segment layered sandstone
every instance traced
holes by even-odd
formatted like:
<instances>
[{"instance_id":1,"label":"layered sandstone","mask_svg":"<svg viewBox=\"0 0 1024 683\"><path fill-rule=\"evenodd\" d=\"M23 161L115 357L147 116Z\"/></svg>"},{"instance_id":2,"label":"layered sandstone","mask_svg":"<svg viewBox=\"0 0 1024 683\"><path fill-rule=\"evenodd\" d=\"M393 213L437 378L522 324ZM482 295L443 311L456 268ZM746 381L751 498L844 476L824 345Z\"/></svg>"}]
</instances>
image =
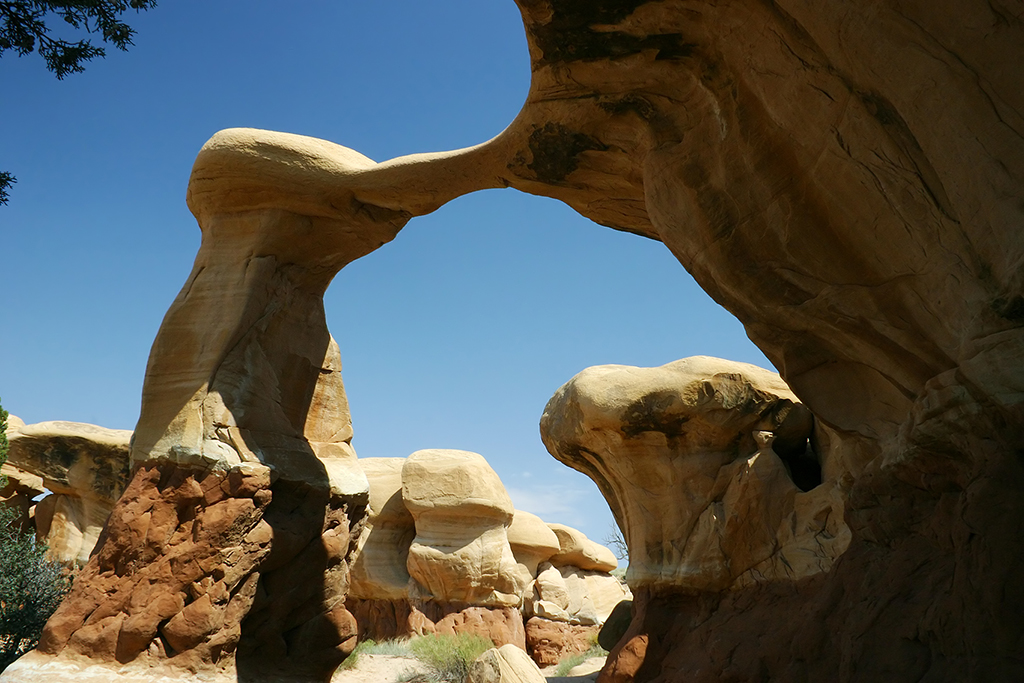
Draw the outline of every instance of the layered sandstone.
<instances>
[{"instance_id":1,"label":"layered sandstone","mask_svg":"<svg viewBox=\"0 0 1024 683\"><path fill-rule=\"evenodd\" d=\"M416 534L415 521L402 498L402 469L405 463L405 458L362 458L360 464L368 479L369 491L369 504L367 518L352 562L348 597L356 599L391 600L407 600L410 577L407 567L410 546Z\"/></svg>"},{"instance_id":2,"label":"layered sandstone","mask_svg":"<svg viewBox=\"0 0 1024 683\"><path fill-rule=\"evenodd\" d=\"M751 365L698 356L655 368L603 366L586 369L557 391L541 419L542 438L554 457L600 481L631 552L627 580L632 588L716 591L762 581L795 580L828 570L849 543L850 532L843 519L845 479L817 481L811 490L803 493L794 482L792 471L803 471L817 464L808 444L814 426L810 415L777 374Z\"/></svg>"},{"instance_id":3,"label":"layered sandstone","mask_svg":"<svg viewBox=\"0 0 1024 683\"><path fill-rule=\"evenodd\" d=\"M443 603L462 603L481 606L519 607L525 588L505 531L512 521L514 508L498 476L480 455L464 451L442 450L422 450L409 456L402 469L402 498L415 521L416 535L409 549L408 570L415 583L415 596Z\"/></svg>"},{"instance_id":4,"label":"layered sandstone","mask_svg":"<svg viewBox=\"0 0 1024 683\"><path fill-rule=\"evenodd\" d=\"M272 676L322 681L355 645L356 621L345 608L349 559L367 504L367 483L350 444L352 433L338 350L325 325L321 295L338 269L391 239L407 217L393 211L367 209L349 195L334 193L332 203L311 203L306 195L374 162L348 150L291 136L274 138L285 143L273 149L251 136L237 135L230 140L233 168L218 166L224 155L224 138L211 142L201 153L188 201L204 232L192 274L164 319L148 363L141 414L130 453L135 472L79 582L46 627L39 651L59 657L8 674L41 681L82 657L113 670L195 672L256 680ZM329 168L318 160L327 151L334 163Z\"/></svg>"},{"instance_id":5,"label":"layered sandstone","mask_svg":"<svg viewBox=\"0 0 1024 683\"><path fill-rule=\"evenodd\" d=\"M83 423L53 421L27 425L23 423L8 430L9 445L8 464L22 471L39 477L43 488L52 493L38 501L33 511L33 523L39 539L49 546L49 556L62 562L85 564L115 503L125 489L129 473L129 451L132 432L127 430L114 430Z\"/></svg>"},{"instance_id":6,"label":"layered sandstone","mask_svg":"<svg viewBox=\"0 0 1024 683\"><path fill-rule=\"evenodd\" d=\"M514 513L512 522L507 530L507 537L514 556L519 566L519 571L525 578L526 585L536 577L539 565L559 553L561 549L559 538L544 521L534 514L516 509Z\"/></svg>"},{"instance_id":7,"label":"layered sandstone","mask_svg":"<svg viewBox=\"0 0 1024 683\"><path fill-rule=\"evenodd\" d=\"M407 459L377 458L360 460L370 484L369 511L351 561L350 584L346 605L358 623L360 637L378 640L431 633L474 633L488 637L497 645L512 644L529 651L540 662L574 653L584 631L592 633L626 592L620 581L607 573L568 564L576 560L592 568L595 562L607 570L616 567L611 552L568 526L546 523L535 515L514 508L497 474L480 455L463 451L435 450L418 451ZM527 618L535 625L530 631L525 628ZM561 559L557 570L549 563ZM583 631L573 625L591 625ZM547 575L553 573L557 589Z\"/></svg>"}]
</instances>

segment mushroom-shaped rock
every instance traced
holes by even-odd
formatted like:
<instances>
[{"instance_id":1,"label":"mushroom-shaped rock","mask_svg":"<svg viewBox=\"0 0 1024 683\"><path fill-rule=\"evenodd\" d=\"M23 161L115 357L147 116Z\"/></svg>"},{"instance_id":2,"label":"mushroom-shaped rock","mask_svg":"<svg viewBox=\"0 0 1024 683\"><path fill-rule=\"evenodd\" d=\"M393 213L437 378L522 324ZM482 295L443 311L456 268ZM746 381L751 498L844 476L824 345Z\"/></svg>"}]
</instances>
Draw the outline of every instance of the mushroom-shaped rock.
<instances>
[{"instance_id":1,"label":"mushroom-shaped rock","mask_svg":"<svg viewBox=\"0 0 1024 683\"><path fill-rule=\"evenodd\" d=\"M479 656L470 667L467 683L545 683L545 678L535 662L520 648L507 643L499 648L491 648Z\"/></svg>"},{"instance_id":2,"label":"mushroom-shaped rock","mask_svg":"<svg viewBox=\"0 0 1024 683\"><path fill-rule=\"evenodd\" d=\"M349 597L359 599L382 600L395 600L407 598L409 577L406 565L410 545L415 535L415 526L413 518L402 500L402 471L405 458L364 458L359 461L369 482L369 503L367 521L360 536L350 571Z\"/></svg>"},{"instance_id":3,"label":"mushroom-shaped rock","mask_svg":"<svg viewBox=\"0 0 1024 683\"><path fill-rule=\"evenodd\" d=\"M507 537L506 528L512 522L514 509L506 491L497 475L482 456L471 452L452 450L420 450L409 456L402 470L403 500L415 520L416 536L410 548L407 567L422 594L415 596L442 602L460 602L472 605L501 607L519 605L525 586Z\"/></svg>"},{"instance_id":4,"label":"mushroom-shaped rock","mask_svg":"<svg viewBox=\"0 0 1024 683\"><path fill-rule=\"evenodd\" d=\"M560 544L557 536L537 515L517 509L514 513L513 520L507 531L508 540L514 556L525 576L529 577L528 582L536 576L538 565L560 552Z\"/></svg>"},{"instance_id":5,"label":"mushroom-shaped rock","mask_svg":"<svg viewBox=\"0 0 1024 683\"><path fill-rule=\"evenodd\" d=\"M15 430L8 430L9 449L8 462L21 470L41 477L43 486L53 493L37 503L36 526L40 537L48 546L52 558L67 562L86 562L113 507L126 485L129 468L129 447L132 431L115 430L84 423L53 421L20 426Z\"/></svg>"},{"instance_id":6,"label":"mushroom-shaped rock","mask_svg":"<svg viewBox=\"0 0 1024 683\"><path fill-rule=\"evenodd\" d=\"M548 620L585 625L600 625L605 621L619 602L629 597L629 593L619 579L604 572L584 570L570 566L553 567L549 562L540 566L535 583L533 610L535 614Z\"/></svg>"},{"instance_id":7,"label":"mushroom-shaped rock","mask_svg":"<svg viewBox=\"0 0 1024 683\"><path fill-rule=\"evenodd\" d=\"M581 569L608 572L617 568L618 562L613 552L606 547L591 540L583 533L571 527L561 524L552 523L547 525L555 534L559 543L559 551L549 559L551 564L557 567L564 566L573 566Z\"/></svg>"},{"instance_id":8,"label":"mushroom-shaped rock","mask_svg":"<svg viewBox=\"0 0 1024 683\"><path fill-rule=\"evenodd\" d=\"M561 388L547 405L541 424L543 442L557 459L591 476L601 488L622 528L630 551L629 586L673 586L677 588L715 590L778 577L794 578L824 571L847 545L850 535L842 519L842 498L829 485L804 494L794 485L780 456L805 458L813 422L809 414L777 374L752 365L698 356L649 369L621 366L603 366L586 369Z\"/></svg>"}]
</instances>

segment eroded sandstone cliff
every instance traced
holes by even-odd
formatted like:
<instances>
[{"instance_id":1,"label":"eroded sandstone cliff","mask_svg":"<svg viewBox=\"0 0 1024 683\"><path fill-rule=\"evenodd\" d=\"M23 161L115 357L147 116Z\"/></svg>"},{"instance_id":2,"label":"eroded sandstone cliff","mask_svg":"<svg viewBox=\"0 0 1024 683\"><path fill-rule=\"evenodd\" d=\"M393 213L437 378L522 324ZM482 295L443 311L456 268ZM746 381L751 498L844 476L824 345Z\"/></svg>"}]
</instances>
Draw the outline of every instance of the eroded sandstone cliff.
<instances>
[{"instance_id":1,"label":"eroded sandstone cliff","mask_svg":"<svg viewBox=\"0 0 1024 683\"><path fill-rule=\"evenodd\" d=\"M287 590L271 573L296 571L304 551L319 554L305 583L347 566L329 530L355 531L366 495L354 472L336 350L324 326L320 297L337 269L394 237L405 221L470 190L506 186L558 198L600 224L662 241L713 297L736 315L816 420L811 442L825 481L840 482L849 545L823 572L788 581L775 573L737 587L721 576L694 592L668 580L638 590L633 623L602 675L602 681L751 680L1016 680L1024 678L1023 565L1024 339L1024 116L1024 9L1016 2L882 0L872 3L651 0L519 0L530 46L534 80L525 106L504 134L475 148L375 163L348 149L298 136L247 130L222 131L201 150L188 194L204 236L193 274L167 316L153 348L133 455L137 468L129 491L155 490L176 516L161 539L182 535L215 506L198 497L208 476L251 513L245 535L270 525L269 551L246 550L256 588L235 642L240 657L251 627L279 666L314 677L345 655L347 621L336 607L346 584L340 578L317 599L265 600ZM162 552L108 567L99 561L127 549L135 500L123 497L88 571L119 576L154 571ZM215 571L238 545L233 531L215 537L197 585L224 580ZM255 464L270 469L270 483L246 498L224 484ZM83 626L131 619L137 612L107 595ZM216 629L197 625L188 631L200 660L210 666ZM53 639L70 607L48 626L50 653L87 639ZM100 584L83 581L68 605ZM653 444L665 425L640 429Z\"/></svg>"}]
</instances>

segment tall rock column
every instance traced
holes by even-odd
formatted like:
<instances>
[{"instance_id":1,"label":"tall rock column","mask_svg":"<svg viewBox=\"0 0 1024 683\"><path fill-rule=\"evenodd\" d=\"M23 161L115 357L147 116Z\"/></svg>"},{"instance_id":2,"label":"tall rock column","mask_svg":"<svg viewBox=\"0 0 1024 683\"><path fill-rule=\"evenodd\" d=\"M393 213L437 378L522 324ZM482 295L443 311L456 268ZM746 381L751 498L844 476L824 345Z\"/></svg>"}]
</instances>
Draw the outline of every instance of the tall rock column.
<instances>
[{"instance_id":1,"label":"tall rock column","mask_svg":"<svg viewBox=\"0 0 1024 683\"><path fill-rule=\"evenodd\" d=\"M362 204L339 189L348 175L375 166L371 160L344 148L295 136L230 130L213 138L198 155L189 189L189 204L204 234L191 276L167 313L155 341L147 369L141 414L131 449L133 476L113 511L92 559L76 580L73 591L47 625L37 654L20 664L23 674L38 680L81 657L118 669L124 675L155 670L176 675L221 674L231 680L324 680L355 644L356 623L343 605L348 585L348 558L367 503L367 483L350 443L352 432L338 349L325 324L322 295L339 268L392 239L409 215Z\"/></svg>"}]
</instances>

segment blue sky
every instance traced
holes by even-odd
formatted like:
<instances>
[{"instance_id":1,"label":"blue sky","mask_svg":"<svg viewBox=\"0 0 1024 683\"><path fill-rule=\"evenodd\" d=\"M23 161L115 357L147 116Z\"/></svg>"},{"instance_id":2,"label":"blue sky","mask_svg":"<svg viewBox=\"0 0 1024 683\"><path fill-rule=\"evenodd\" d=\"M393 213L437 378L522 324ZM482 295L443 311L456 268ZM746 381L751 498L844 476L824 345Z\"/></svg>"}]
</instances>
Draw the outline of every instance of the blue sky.
<instances>
[{"instance_id":1,"label":"blue sky","mask_svg":"<svg viewBox=\"0 0 1024 683\"><path fill-rule=\"evenodd\" d=\"M0 168L18 176L9 205L1 208L3 321L0 325L0 397L5 408L29 422L60 419L131 429L137 419L146 358L164 313L190 271L201 234L183 199L192 161L205 140L222 127L248 126L316 136L351 147L378 161L408 153L463 147L494 137L516 116L529 86L529 61L521 21L513 0L380 1L230 2L223 0L167 0L154 10L127 18L137 31L134 48L88 64L86 71L57 82L36 55L0 57ZM597 226L556 201L495 189L464 197L408 225L393 242L342 270L325 297L329 325L341 349L355 432L354 444L361 457L403 457L420 448L458 448L482 453L502 478L517 506L602 539L612 521L607 506L591 481L550 458L540 442L537 424L545 404L558 387L586 366L610 363L650 366L697 354L712 355L771 367L734 318L708 298L662 244Z\"/></svg>"}]
</instances>

